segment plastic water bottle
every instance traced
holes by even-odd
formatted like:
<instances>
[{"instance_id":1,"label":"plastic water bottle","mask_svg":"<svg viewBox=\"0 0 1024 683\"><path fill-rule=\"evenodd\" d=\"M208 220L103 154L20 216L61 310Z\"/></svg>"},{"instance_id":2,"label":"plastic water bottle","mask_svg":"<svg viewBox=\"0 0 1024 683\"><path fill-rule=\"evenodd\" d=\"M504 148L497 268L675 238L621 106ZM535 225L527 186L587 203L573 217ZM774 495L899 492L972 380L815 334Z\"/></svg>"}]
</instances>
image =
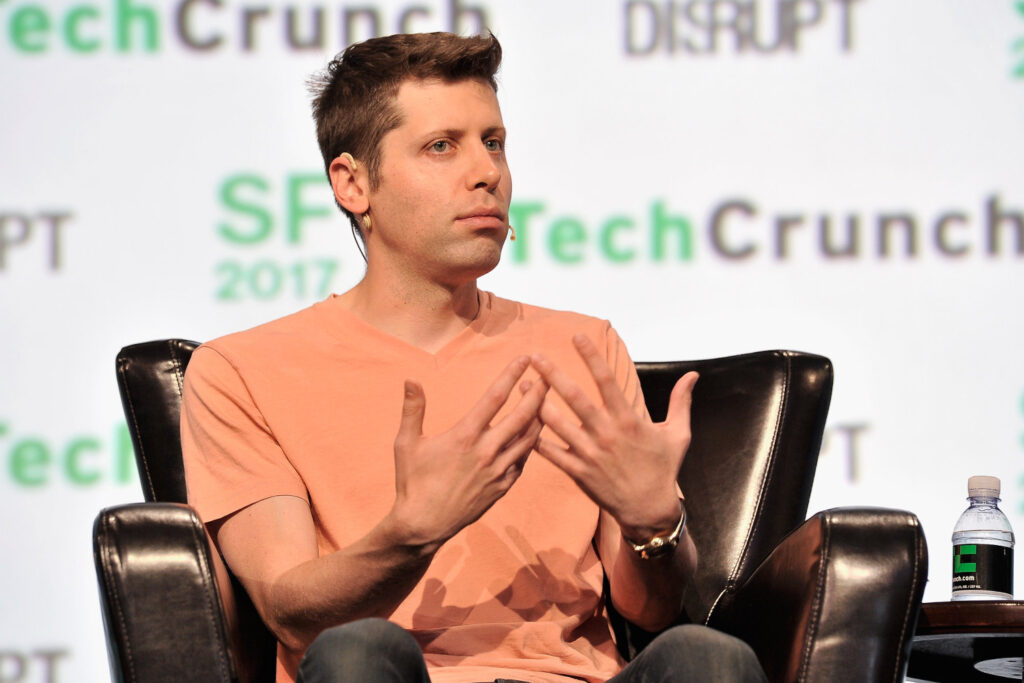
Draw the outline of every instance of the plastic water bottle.
<instances>
[{"instance_id":1,"label":"plastic water bottle","mask_svg":"<svg viewBox=\"0 0 1024 683\"><path fill-rule=\"evenodd\" d=\"M1014 535L1007 517L999 508L1000 479L989 476L971 476L968 482L969 506L958 519L952 535L953 553L952 600L1011 600L1012 596Z\"/></svg>"}]
</instances>

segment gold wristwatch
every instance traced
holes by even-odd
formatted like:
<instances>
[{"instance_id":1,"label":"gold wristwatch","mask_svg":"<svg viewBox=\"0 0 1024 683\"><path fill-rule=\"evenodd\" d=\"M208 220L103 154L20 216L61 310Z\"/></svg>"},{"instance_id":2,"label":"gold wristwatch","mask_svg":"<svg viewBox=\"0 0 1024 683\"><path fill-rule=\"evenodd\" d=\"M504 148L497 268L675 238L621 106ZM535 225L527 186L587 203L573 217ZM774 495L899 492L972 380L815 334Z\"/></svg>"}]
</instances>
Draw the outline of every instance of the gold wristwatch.
<instances>
[{"instance_id":1,"label":"gold wristwatch","mask_svg":"<svg viewBox=\"0 0 1024 683\"><path fill-rule=\"evenodd\" d=\"M637 543L630 539L624 537L636 554L642 559L647 560L671 554L677 546L686 522L686 509L681 498L680 500L681 514L678 523L672 532L664 536L656 536L644 543Z\"/></svg>"}]
</instances>

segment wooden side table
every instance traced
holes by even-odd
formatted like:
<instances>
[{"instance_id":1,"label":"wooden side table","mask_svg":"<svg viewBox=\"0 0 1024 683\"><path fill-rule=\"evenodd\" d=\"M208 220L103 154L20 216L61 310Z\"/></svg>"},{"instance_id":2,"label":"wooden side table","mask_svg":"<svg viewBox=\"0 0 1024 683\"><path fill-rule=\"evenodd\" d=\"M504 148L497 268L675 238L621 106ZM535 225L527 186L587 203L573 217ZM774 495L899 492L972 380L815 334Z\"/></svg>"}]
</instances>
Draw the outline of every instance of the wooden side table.
<instances>
[{"instance_id":1,"label":"wooden side table","mask_svg":"<svg viewBox=\"0 0 1024 683\"><path fill-rule=\"evenodd\" d=\"M1024 659L1024 601L962 601L923 603L912 645L907 674L909 680L933 682L1004 683L1011 680L1022 681L1022 663Z\"/></svg>"}]
</instances>

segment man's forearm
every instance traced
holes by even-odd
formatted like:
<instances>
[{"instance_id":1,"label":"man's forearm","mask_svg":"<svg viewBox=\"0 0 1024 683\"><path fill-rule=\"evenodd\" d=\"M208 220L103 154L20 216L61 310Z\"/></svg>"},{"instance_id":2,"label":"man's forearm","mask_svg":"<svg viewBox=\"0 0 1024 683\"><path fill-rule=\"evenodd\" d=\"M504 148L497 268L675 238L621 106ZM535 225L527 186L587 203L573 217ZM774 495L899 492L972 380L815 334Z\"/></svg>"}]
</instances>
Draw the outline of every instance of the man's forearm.
<instances>
[{"instance_id":1,"label":"man's forearm","mask_svg":"<svg viewBox=\"0 0 1024 683\"><path fill-rule=\"evenodd\" d=\"M315 526L307 501L293 496L274 496L255 503L211 525L211 533L226 562L244 586L267 626L287 649L300 652L325 628L370 616L388 617L408 595L427 569L436 551L447 537L419 523L422 516L393 509L361 539L332 553L320 557Z\"/></svg>"},{"instance_id":2,"label":"man's forearm","mask_svg":"<svg viewBox=\"0 0 1024 683\"><path fill-rule=\"evenodd\" d=\"M682 597L684 589L693 572L696 562L696 551L688 534L684 532L675 551L669 555L645 560L640 558L625 542L620 547L616 573L611 582L611 594L616 608L627 620L649 631L659 631L673 622L682 610Z\"/></svg>"},{"instance_id":3,"label":"man's forearm","mask_svg":"<svg viewBox=\"0 0 1024 683\"><path fill-rule=\"evenodd\" d=\"M599 547L609 580L612 602L619 613L630 622L650 631L659 631L676 619L682 608L683 591L696 566L697 558L695 546L684 525L674 552L647 559L641 558L624 537L618 524L606 510L602 515L599 539Z\"/></svg>"},{"instance_id":4,"label":"man's forearm","mask_svg":"<svg viewBox=\"0 0 1024 683\"><path fill-rule=\"evenodd\" d=\"M288 570L275 580L267 595L267 612L264 617L280 642L287 648L296 651L303 651L321 631L332 626L367 617L388 617L409 594L424 574L440 544L412 543L402 528L389 517L356 543L328 555L307 561Z\"/></svg>"}]
</instances>

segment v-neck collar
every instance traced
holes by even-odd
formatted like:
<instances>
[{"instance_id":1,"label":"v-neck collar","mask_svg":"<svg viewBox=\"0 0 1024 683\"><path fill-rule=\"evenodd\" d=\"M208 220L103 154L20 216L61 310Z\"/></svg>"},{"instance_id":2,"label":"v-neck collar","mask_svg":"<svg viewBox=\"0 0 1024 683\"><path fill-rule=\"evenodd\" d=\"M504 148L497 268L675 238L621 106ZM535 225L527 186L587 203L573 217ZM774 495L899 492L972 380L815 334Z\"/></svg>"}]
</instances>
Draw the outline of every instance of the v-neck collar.
<instances>
[{"instance_id":1,"label":"v-neck collar","mask_svg":"<svg viewBox=\"0 0 1024 683\"><path fill-rule=\"evenodd\" d=\"M353 329L358 329L363 338L369 337L380 345L375 349L385 351L389 350L406 357L415 357L439 367L443 366L456 357L485 330L492 316L494 300L493 294L479 289L480 309L475 319L437 351L432 353L375 326L341 305L340 296L333 294L316 305L321 311L324 322L331 334L337 338L344 340L350 338Z\"/></svg>"}]
</instances>

